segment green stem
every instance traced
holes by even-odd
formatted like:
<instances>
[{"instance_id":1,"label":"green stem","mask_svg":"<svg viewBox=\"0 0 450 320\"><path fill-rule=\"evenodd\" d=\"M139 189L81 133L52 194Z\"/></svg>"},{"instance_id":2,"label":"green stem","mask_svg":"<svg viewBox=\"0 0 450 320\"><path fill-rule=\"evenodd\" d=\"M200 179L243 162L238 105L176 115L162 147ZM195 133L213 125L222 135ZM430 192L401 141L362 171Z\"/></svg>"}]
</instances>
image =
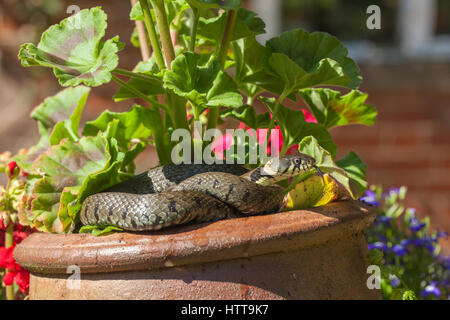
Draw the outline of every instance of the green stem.
<instances>
[{"instance_id":1,"label":"green stem","mask_svg":"<svg viewBox=\"0 0 450 320\"><path fill-rule=\"evenodd\" d=\"M226 25L222 39L220 50L218 54L218 58L223 68L225 65L229 46L233 32L237 15L237 10L231 10L227 12L227 18Z\"/></svg>"},{"instance_id":2,"label":"green stem","mask_svg":"<svg viewBox=\"0 0 450 320\"><path fill-rule=\"evenodd\" d=\"M157 24L159 29L160 33L161 42L165 57L167 68L171 70L171 63L175 58L175 53L171 37L170 30L166 14L164 0L150 0L151 3L155 12Z\"/></svg>"},{"instance_id":3,"label":"green stem","mask_svg":"<svg viewBox=\"0 0 450 320\"><path fill-rule=\"evenodd\" d=\"M196 39L198 23L199 19L198 9L194 8L192 8L192 24L190 37L191 37L189 46L188 50L192 52L196 51L195 50Z\"/></svg>"},{"instance_id":4,"label":"green stem","mask_svg":"<svg viewBox=\"0 0 450 320\"><path fill-rule=\"evenodd\" d=\"M237 10L231 10L227 12L227 20L226 25L222 39L219 53L218 53L217 57L223 68L225 67L226 60L229 46L233 32L237 15ZM217 125L217 121L219 113L219 108L209 108L208 118L207 129L215 128Z\"/></svg>"},{"instance_id":5,"label":"green stem","mask_svg":"<svg viewBox=\"0 0 450 320\"><path fill-rule=\"evenodd\" d=\"M161 70L165 68L164 60L162 54L161 48L158 39L155 26L151 15L149 6L147 0L139 0L144 16L144 22L147 30L152 47L154 54L155 52L156 60L158 65Z\"/></svg>"},{"instance_id":6,"label":"green stem","mask_svg":"<svg viewBox=\"0 0 450 320\"><path fill-rule=\"evenodd\" d=\"M8 248L13 246L13 221L12 223L10 220L9 225L5 232L5 248ZM6 290L6 299L9 300L15 300L14 297L14 289L13 285L7 285L9 286L5 286ZM6 271L7 274L10 271Z\"/></svg>"},{"instance_id":7,"label":"green stem","mask_svg":"<svg viewBox=\"0 0 450 320\"><path fill-rule=\"evenodd\" d=\"M151 99L146 95L139 90L134 87L123 81L117 77L113 75L112 74L112 79L119 84L125 88L130 91L138 97L142 98L143 99L152 104L154 103L154 100Z\"/></svg>"},{"instance_id":8,"label":"green stem","mask_svg":"<svg viewBox=\"0 0 450 320\"><path fill-rule=\"evenodd\" d=\"M275 120L279 107L281 103L285 98L288 94L283 91L281 95L278 98L274 107L274 109L272 113L272 117L269 126L265 142L265 145L268 146L269 141L272 129L273 129Z\"/></svg>"},{"instance_id":9,"label":"green stem","mask_svg":"<svg viewBox=\"0 0 450 320\"><path fill-rule=\"evenodd\" d=\"M152 83L156 85L161 85L162 83L163 82L159 79L155 77L141 73L138 73L122 69L118 68L117 68L112 71L112 72L118 74L126 76L131 77Z\"/></svg>"}]
</instances>

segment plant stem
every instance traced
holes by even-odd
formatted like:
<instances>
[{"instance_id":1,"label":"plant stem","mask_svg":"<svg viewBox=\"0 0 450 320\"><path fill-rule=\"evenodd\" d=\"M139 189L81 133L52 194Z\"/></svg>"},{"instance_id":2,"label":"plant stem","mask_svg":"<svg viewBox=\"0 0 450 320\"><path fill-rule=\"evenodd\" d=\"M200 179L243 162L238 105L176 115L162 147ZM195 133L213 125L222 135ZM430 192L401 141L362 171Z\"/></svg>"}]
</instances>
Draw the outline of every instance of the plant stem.
<instances>
[{"instance_id":1,"label":"plant stem","mask_svg":"<svg viewBox=\"0 0 450 320\"><path fill-rule=\"evenodd\" d=\"M195 50L196 38L198 24L199 18L198 9L192 7L192 23L191 32L190 36L191 36L190 42L188 50L192 52L196 51Z\"/></svg>"},{"instance_id":2,"label":"plant stem","mask_svg":"<svg viewBox=\"0 0 450 320\"><path fill-rule=\"evenodd\" d=\"M150 103L153 103L153 101L143 93L139 90L123 81L117 77L113 75L112 74L112 79L119 84L125 88L130 91L138 97L139 97L145 100Z\"/></svg>"},{"instance_id":3,"label":"plant stem","mask_svg":"<svg viewBox=\"0 0 450 320\"><path fill-rule=\"evenodd\" d=\"M156 32L156 30L150 11L147 0L139 0L144 16L144 20L152 47L154 53L156 57L156 60L158 65L161 70L165 68L164 60L162 54L161 49Z\"/></svg>"},{"instance_id":4,"label":"plant stem","mask_svg":"<svg viewBox=\"0 0 450 320\"><path fill-rule=\"evenodd\" d=\"M220 50L218 54L218 58L223 68L225 65L229 46L233 32L237 15L237 10L231 10L227 12L227 19L225 28L221 43Z\"/></svg>"},{"instance_id":5,"label":"plant stem","mask_svg":"<svg viewBox=\"0 0 450 320\"><path fill-rule=\"evenodd\" d=\"M279 107L281 103L285 98L285 97L289 94L284 91L283 91L277 100L273 110L271 119L268 130L265 142L265 145L268 146L271 133L272 129L273 129L275 120Z\"/></svg>"},{"instance_id":6,"label":"plant stem","mask_svg":"<svg viewBox=\"0 0 450 320\"><path fill-rule=\"evenodd\" d=\"M169 24L168 23L165 9L164 0L150 0L156 15L156 19L160 33L161 42L165 57L167 67L170 71L171 67L171 63L175 58L175 53L171 37Z\"/></svg>"},{"instance_id":7,"label":"plant stem","mask_svg":"<svg viewBox=\"0 0 450 320\"><path fill-rule=\"evenodd\" d=\"M161 85L162 83L163 82L159 79L155 77L141 73L138 73L122 69L118 68L117 68L112 71L114 73L116 73L122 75L139 79L152 83L156 85Z\"/></svg>"},{"instance_id":8,"label":"plant stem","mask_svg":"<svg viewBox=\"0 0 450 320\"><path fill-rule=\"evenodd\" d=\"M219 52L217 57L223 68L225 67L226 60L229 46L233 32L237 15L237 10L231 10L227 12L227 20ZM219 113L219 108L209 108L208 118L207 129L215 128L217 125L217 120Z\"/></svg>"},{"instance_id":9,"label":"plant stem","mask_svg":"<svg viewBox=\"0 0 450 320\"><path fill-rule=\"evenodd\" d=\"M10 221L8 226L5 232L5 248L9 248L13 246L13 229L14 225L12 221ZM9 300L14 300L14 289L13 285L7 285L9 286L5 286L6 290L6 299ZM7 274L10 271L6 271Z\"/></svg>"},{"instance_id":10,"label":"plant stem","mask_svg":"<svg viewBox=\"0 0 450 320\"><path fill-rule=\"evenodd\" d=\"M138 34L139 41L140 45L141 54L142 58L144 61L149 59L150 57L150 52L145 32L145 27L143 22L139 20L136 20L135 23ZM131 2L132 8L137 2L137 0L131 0Z\"/></svg>"}]
</instances>

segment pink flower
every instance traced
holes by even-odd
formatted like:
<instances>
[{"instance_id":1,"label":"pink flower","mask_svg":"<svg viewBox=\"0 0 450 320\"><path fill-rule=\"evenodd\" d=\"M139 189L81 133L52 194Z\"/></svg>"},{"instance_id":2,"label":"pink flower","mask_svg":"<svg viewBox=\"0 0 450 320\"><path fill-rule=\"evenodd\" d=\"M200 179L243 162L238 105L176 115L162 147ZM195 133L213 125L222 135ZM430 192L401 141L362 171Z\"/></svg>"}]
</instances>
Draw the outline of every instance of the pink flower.
<instances>
[{"instance_id":1,"label":"pink flower","mask_svg":"<svg viewBox=\"0 0 450 320\"><path fill-rule=\"evenodd\" d=\"M218 139L214 141L213 146L213 150L215 154L223 159L225 158L225 150L229 150L229 149L232 144L232 134L225 134ZM272 143L275 143L278 138L278 147L275 155L279 153L282 149L283 143L283 137L280 128L277 124L271 131L266 150L267 155L271 155ZM267 128L256 129L256 134L259 145L265 144L268 132ZM306 109L302 109L306 122L318 123L313 115ZM245 125L242 121L239 125L239 129L247 130L252 136L253 132L250 127ZM297 148L298 150L298 145L293 145L285 152L288 154L292 154Z\"/></svg>"},{"instance_id":2,"label":"pink flower","mask_svg":"<svg viewBox=\"0 0 450 320\"><path fill-rule=\"evenodd\" d=\"M305 121L307 122L314 123L318 123L316 119L308 110L304 109L302 109L302 111L305 117Z\"/></svg>"}]
</instances>

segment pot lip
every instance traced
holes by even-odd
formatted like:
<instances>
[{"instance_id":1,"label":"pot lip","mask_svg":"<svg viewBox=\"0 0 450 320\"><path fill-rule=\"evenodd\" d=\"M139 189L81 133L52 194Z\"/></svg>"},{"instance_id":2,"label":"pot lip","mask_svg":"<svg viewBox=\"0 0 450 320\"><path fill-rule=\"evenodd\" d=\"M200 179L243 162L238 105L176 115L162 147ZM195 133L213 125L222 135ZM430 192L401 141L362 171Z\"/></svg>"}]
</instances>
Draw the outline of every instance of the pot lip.
<instances>
[{"instance_id":1,"label":"pot lip","mask_svg":"<svg viewBox=\"0 0 450 320\"><path fill-rule=\"evenodd\" d=\"M69 267L77 266L83 273L100 273L163 268L249 257L316 246L331 240L336 240L359 233L368 227L375 220L375 209L355 200L332 202L325 206L304 210L289 211L265 215L222 220L210 223L172 227L154 232L138 233L121 232L98 237L88 234L61 234L33 233L15 247L14 254L16 261L23 267L32 272L46 274L67 274Z\"/></svg>"}]
</instances>

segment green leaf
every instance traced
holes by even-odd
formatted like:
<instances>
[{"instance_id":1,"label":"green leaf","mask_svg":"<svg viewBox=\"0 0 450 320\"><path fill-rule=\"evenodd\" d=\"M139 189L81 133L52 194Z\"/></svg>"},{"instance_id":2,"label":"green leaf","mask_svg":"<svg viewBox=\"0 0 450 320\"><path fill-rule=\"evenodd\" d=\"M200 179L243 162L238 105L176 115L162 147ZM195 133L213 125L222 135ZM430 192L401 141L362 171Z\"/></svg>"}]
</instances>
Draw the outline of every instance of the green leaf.
<instances>
[{"instance_id":1,"label":"green leaf","mask_svg":"<svg viewBox=\"0 0 450 320\"><path fill-rule=\"evenodd\" d=\"M38 156L47 150L50 144L54 145L59 143L60 139L67 138L74 141L78 139L78 130L81 114L90 91L90 88L82 86L64 89L54 96L46 98L43 103L37 106L31 113L31 117L38 122L39 131L41 137L38 144L28 149L27 153L16 156L15 159L24 170L29 170L32 163Z\"/></svg>"},{"instance_id":2,"label":"green leaf","mask_svg":"<svg viewBox=\"0 0 450 320\"><path fill-rule=\"evenodd\" d=\"M358 198L362 196L366 190L368 185L365 171L367 167L354 152L350 152L347 156L341 159L336 161L336 164L340 167L345 170L350 180L350 187L354 195Z\"/></svg>"},{"instance_id":3,"label":"green leaf","mask_svg":"<svg viewBox=\"0 0 450 320\"><path fill-rule=\"evenodd\" d=\"M275 98L270 98L262 97L260 98L275 117L276 123L280 127L283 138L283 149L286 150L290 147L300 142L305 137L310 136L314 136L325 149L334 157L337 151L337 148L328 131L319 124L306 122L302 111L296 111L280 105L275 115Z\"/></svg>"},{"instance_id":4,"label":"green leaf","mask_svg":"<svg viewBox=\"0 0 450 320\"><path fill-rule=\"evenodd\" d=\"M314 89L308 88L299 91L301 96L309 106L318 122L325 126L328 129L337 126L352 124L361 124L369 126L374 124L377 114L376 108L374 106L364 104L368 95L356 90L352 90L347 94L342 97L340 92L329 89Z\"/></svg>"},{"instance_id":5,"label":"green leaf","mask_svg":"<svg viewBox=\"0 0 450 320\"><path fill-rule=\"evenodd\" d=\"M234 29L230 41L232 41L251 36L256 36L254 35L265 33L265 24L254 12L241 8L238 10ZM212 41L216 46L220 45L226 25L227 16L225 11L217 17L207 18L200 17L199 19L197 31L197 36L201 39Z\"/></svg>"},{"instance_id":6,"label":"green leaf","mask_svg":"<svg viewBox=\"0 0 450 320\"><path fill-rule=\"evenodd\" d=\"M299 151L308 155L312 156L316 161L316 165L324 172L328 173L339 183L345 188L354 199L358 198L358 195L354 193L350 186L350 179L347 174L345 170L341 168L334 162L332 157L330 153L321 146L318 142L315 137L311 136L307 136L300 142L299 147Z\"/></svg>"},{"instance_id":7,"label":"green leaf","mask_svg":"<svg viewBox=\"0 0 450 320\"><path fill-rule=\"evenodd\" d=\"M129 148L133 139L148 139L152 132L152 131L148 124L154 116L154 112L151 109L145 108L139 105L134 105L130 111L121 113L112 112L108 110L104 111L96 120L87 122L83 130L83 136L96 136L100 131L107 132L107 137L113 138L117 140L120 147L126 150ZM118 121L113 125L111 124L115 121Z\"/></svg>"},{"instance_id":8,"label":"green leaf","mask_svg":"<svg viewBox=\"0 0 450 320\"><path fill-rule=\"evenodd\" d=\"M221 118L230 117L235 119L244 123L251 128L255 129L264 128L268 128L270 123L270 113L266 112L262 114L257 114L252 106L248 105L246 105L236 108L228 108L223 110L220 114Z\"/></svg>"},{"instance_id":9,"label":"green leaf","mask_svg":"<svg viewBox=\"0 0 450 320\"><path fill-rule=\"evenodd\" d=\"M153 56L148 60L139 62L132 71L138 75L135 77L130 77L132 78L126 83L144 94L148 96L160 95L165 93L165 90L163 86L162 75L157 65L155 55L151 55ZM128 99L140 98L135 93L129 90L125 87L121 87L118 91L114 96L114 101L120 101Z\"/></svg>"},{"instance_id":10,"label":"green leaf","mask_svg":"<svg viewBox=\"0 0 450 320\"><path fill-rule=\"evenodd\" d=\"M69 232L74 223L78 221L78 213L81 208L82 201L91 194L96 193L125 180L132 176L129 169L137 155L145 149L145 143L139 143L121 152L117 140L109 136L112 128L118 126L120 120L114 119L105 132L99 132L96 136L82 137L77 141L63 139L59 144L51 146L36 159L30 167L31 179L27 179L27 205L20 214L34 227L41 231L50 232Z\"/></svg>"},{"instance_id":11,"label":"green leaf","mask_svg":"<svg viewBox=\"0 0 450 320\"><path fill-rule=\"evenodd\" d=\"M43 66L52 68L61 85L66 86L75 86L82 83L91 86L97 86L111 81L111 71L117 67L118 63L117 52L124 46L115 37L104 42L100 40L104 37L107 25L105 13L99 7L89 9L85 9L65 19L58 25L54 25L44 32L38 45L27 43L22 46L19 54L19 58L24 66Z\"/></svg>"},{"instance_id":12,"label":"green leaf","mask_svg":"<svg viewBox=\"0 0 450 320\"><path fill-rule=\"evenodd\" d=\"M192 7L203 10L213 8L219 8L229 10L233 9L237 9L242 5L242 1L240 0L186 0L187 3Z\"/></svg>"},{"instance_id":13,"label":"green leaf","mask_svg":"<svg viewBox=\"0 0 450 320\"><path fill-rule=\"evenodd\" d=\"M314 75L313 79L309 79L309 83L334 85L340 85L347 86L354 89L358 88L361 78L358 67L354 61L347 57L348 51L338 39L326 33L318 32L309 33L301 29L296 29L282 33L279 37L273 38L267 42L267 46L272 52L285 54L291 59L300 67L308 73ZM343 74L338 70L338 66L342 69ZM331 77L333 69L336 75ZM335 60L336 64L330 63Z\"/></svg>"},{"instance_id":14,"label":"green leaf","mask_svg":"<svg viewBox=\"0 0 450 320\"><path fill-rule=\"evenodd\" d=\"M102 236L110 234L116 232L120 232L124 230L120 228L113 226L106 226L90 225L88 226L84 226L80 228L79 233L89 233L94 235L95 236Z\"/></svg>"},{"instance_id":15,"label":"green leaf","mask_svg":"<svg viewBox=\"0 0 450 320\"><path fill-rule=\"evenodd\" d=\"M60 92L56 95L45 99L43 103L36 107L32 113L31 117L43 123L46 128L49 129L54 128L49 139L50 145L58 144L64 137L75 141L79 139L79 135L78 133L81 116L88 96L90 91L90 88L82 86L72 88L68 88Z\"/></svg>"},{"instance_id":16,"label":"green leaf","mask_svg":"<svg viewBox=\"0 0 450 320\"><path fill-rule=\"evenodd\" d=\"M164 73L164 86L169 89L174 91L178 95L184 97L189 100L194 107L217 107L221 106L238 107L242 105L242 95L238 92L237 87L232 78L222 71L220 63L215 59L206 66L199 66L198 63L200 56L190 52L185 52L177 57L172 63L171 69Z\"/></svg>"},{"instance_id":17,"label":"green leaf","mask_svg":"<svg viewBox=\"0 0 450 320\"><path fill-rule=\"evenodd\" d=\"M248 37L231 42L231 47L233 52L235 63L235 70L234 79L241 90L251 97L255 97L258 92L264 91L260 87L247 80L248 77L258 78L259 75L264 78L265 63L269 59L271 54L270 50L260 44L253 35Z\"/></svg>"}]
</instances>

